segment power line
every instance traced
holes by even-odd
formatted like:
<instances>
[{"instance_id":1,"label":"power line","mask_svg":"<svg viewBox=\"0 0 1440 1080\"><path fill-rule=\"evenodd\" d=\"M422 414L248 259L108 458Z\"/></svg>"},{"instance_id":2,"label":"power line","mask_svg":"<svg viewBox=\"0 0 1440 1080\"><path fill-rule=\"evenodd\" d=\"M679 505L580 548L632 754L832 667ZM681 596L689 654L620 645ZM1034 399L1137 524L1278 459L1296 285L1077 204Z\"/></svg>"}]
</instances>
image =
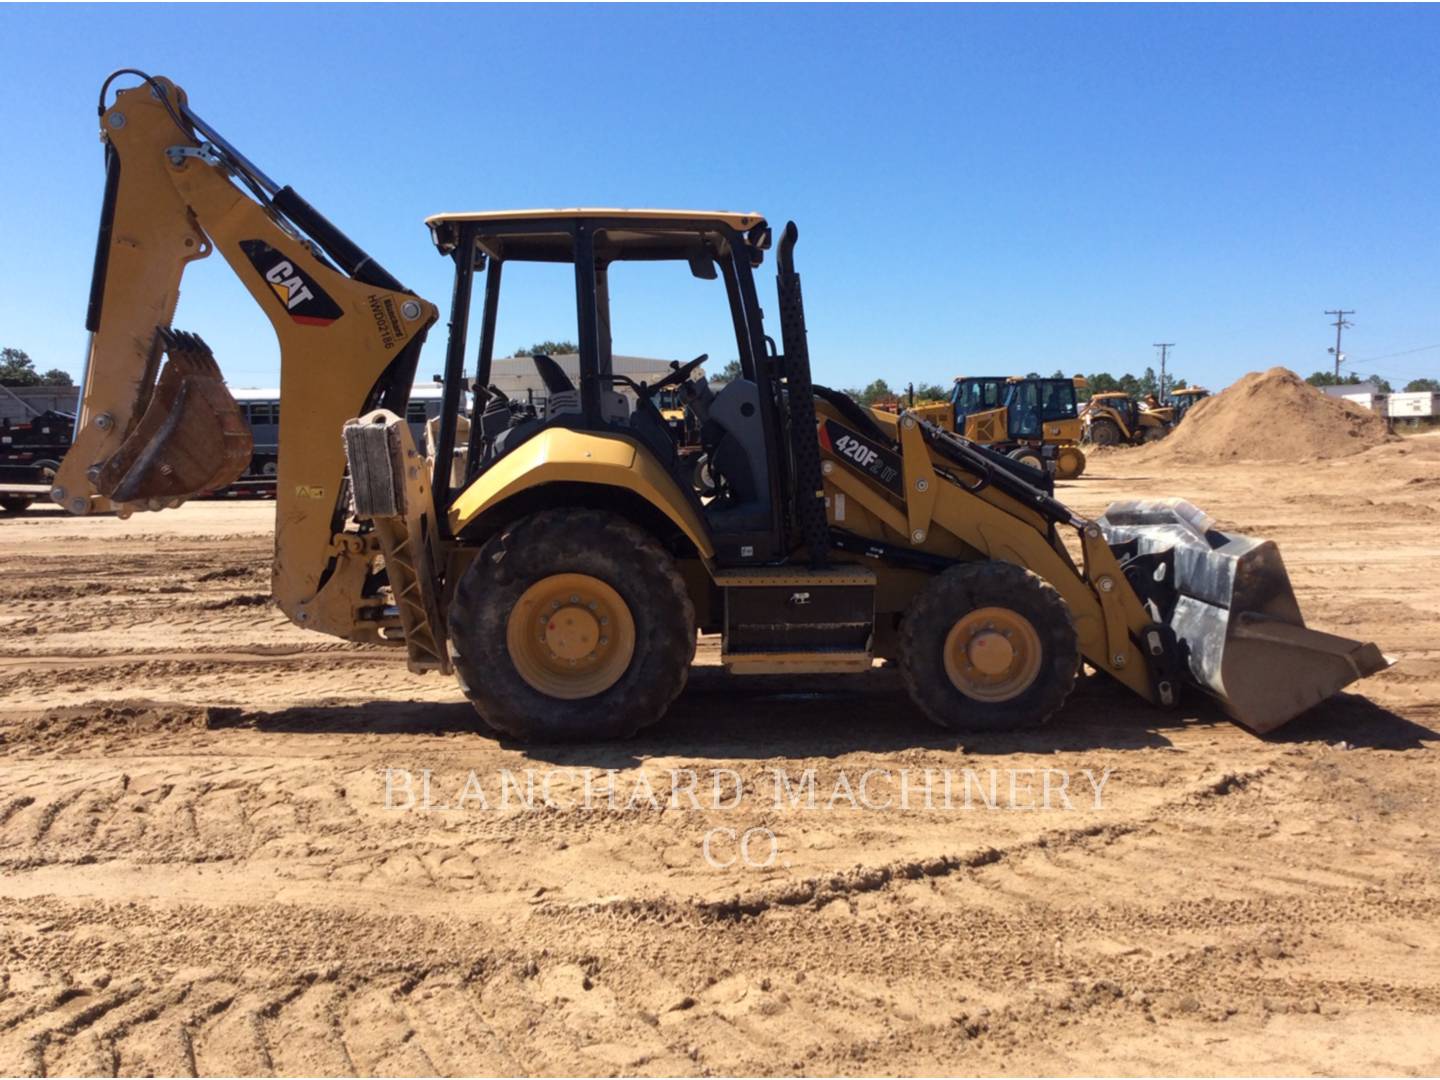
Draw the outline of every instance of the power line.
<instances>
[{"instance_id":1,"label":"power line","mask_svg":"<svg viewBox=\"0 0 1440 1080\"><path fill-rule=\"evenodd\" d=\"M1378 360L1393 358L1436 349L1440 349L1440 344L1434 344L1425 346L1413 348L1372 357L1361 358L1350 362L1357 363L1369 363Z\"/></svg>"},{"instance_id":2,"label":"power line","mask_svg":"<svg viewBox=\"0 0 1440 1080\"><path fill-rule=\"evenodd\" d=\"M1335 358L1335 377L1339 378L1341 364L1344 358L1341 348L1341 336L1343 329L1353 326L1344 316L1355 313L1354 309L1350 310L1337 309L1324 311L1324 314L1337 316L1333 324L1336 329L1336 345L1330 350Z\"/></svg>"}]
</instances>

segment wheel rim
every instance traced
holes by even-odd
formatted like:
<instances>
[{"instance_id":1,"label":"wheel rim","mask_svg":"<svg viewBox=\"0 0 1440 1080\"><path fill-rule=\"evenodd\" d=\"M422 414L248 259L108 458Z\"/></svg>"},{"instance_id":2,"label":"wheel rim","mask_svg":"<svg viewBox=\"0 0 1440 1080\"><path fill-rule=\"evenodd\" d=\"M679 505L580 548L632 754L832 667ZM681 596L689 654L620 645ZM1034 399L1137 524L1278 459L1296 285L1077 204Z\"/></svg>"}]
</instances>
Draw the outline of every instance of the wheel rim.
<instances>
[{"instance_id":1,"label":"wheel rim","mask_svg":"<svg viewBox=\"0 0 1440 1080\"><path fill-rule=\"evenodd\" d=\"M1081 459L1077 451L1069 447L1060 449L1057 455L1057 473L1063 478L1071 478L1079 474Z\"/></svg>"},{"instance_id":2,"label":"wheel rim","mask_svg":"<svg viewBox=\"0 0 1440 1080\"><path fill-rule=\"evenodd\" d=\"M983 702L999 702L1011 700L1026 691L1038 678L1042 657L1039 635L1030 621L1015 611L1000 607L984 607L968 613L955 622L945 640L943 653L946 673L956 689L968 697Z\"/></svg>"},{"instance_id":3,"label":"wheel rim","mask_svg":"<svg viewBox=\"0 0 1440 1080\"><path fill-rule=\"evenodd\" d=\"M605 582L589 575L569 573L545 577L527 588L512 610L507 623L507 651L519 675L532 688L549 697L572 700L594 696L614 685L629 667L635 648L635 625L630 609L618 592Z\"/></svg>"}]
</instances>

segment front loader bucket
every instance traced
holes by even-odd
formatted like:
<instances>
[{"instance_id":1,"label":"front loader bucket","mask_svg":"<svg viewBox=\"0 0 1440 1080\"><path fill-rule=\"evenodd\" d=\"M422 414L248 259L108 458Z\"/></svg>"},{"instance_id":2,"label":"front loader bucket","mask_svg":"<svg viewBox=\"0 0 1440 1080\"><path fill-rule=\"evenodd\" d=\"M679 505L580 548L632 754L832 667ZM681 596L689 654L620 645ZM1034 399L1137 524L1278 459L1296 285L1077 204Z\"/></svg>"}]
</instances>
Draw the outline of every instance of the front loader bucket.
<instances>
[{"instance_id":1,"label":"front loader bucket","mask_svg":"<svg viewBox=\"0 0 1440 1080\"><path fill-rule=\"evenodd\" d=\"M1116 501L1098 522L1140 598L1154 607L1160 621L1173 629L1190 682L1214 696L1234 720L1258 733L1270 732L1355 681L1391 665L1376 646L1306 628L1277 547L1272 542L1221 532L1207 515L1183 499Z\"/></svg>"},{"instance_id":2,"label":"front loader bucket","mask_svg":"<svg viewBox=\"0 0 1440 1080\"><path fill-rule=\"evenodd\" d=\"M115 503L142 503L154 509L222 489L237 480L248 468L253 449L252 435L224 381L209 348L198 335L161 329L160 340L168 359L157 380L145 412L126 437L120 448L100 465L95 483L98 491Z\"/></svg>"}]
</instances>

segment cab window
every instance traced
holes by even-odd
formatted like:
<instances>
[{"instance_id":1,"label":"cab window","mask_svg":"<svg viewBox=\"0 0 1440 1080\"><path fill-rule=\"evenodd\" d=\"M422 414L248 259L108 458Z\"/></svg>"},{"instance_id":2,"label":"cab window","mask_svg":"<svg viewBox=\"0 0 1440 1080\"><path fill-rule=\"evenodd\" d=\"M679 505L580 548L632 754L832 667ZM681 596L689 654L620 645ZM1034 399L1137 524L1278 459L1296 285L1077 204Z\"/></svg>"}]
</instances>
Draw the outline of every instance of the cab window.
<instances>
[{"instance_id":1,"label":"cab window","mask_svg":"<svg viewBox=\"0 0 1440 1080\"><path fill-rule=\"evenodd\" d=\"M1040 399L1040 386L1034 381L1025 381L1013 385L1008 403L1010 435L1018 437L1039 437L1041 428Z\"/></svg>"},{"instance_id":2,"label":"cab window","mask_svg":"<svg viewBox=\"0 0 1440 1080\"><path fill-rule=\"evenodd\" d=\"M1075 390L1073 382L1055 380L1044 384L1042 416L1045 421L1057 421L1075 418L1078 414Z\"/></svg>"}]
</instances>

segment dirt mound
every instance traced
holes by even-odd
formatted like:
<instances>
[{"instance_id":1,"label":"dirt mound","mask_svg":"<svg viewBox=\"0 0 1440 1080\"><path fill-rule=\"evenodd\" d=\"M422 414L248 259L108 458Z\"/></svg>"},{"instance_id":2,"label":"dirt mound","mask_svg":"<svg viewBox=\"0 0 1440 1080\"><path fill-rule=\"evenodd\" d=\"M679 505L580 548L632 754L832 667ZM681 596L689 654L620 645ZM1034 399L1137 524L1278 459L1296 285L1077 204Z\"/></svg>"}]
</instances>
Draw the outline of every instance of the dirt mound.
<instances>
[{"instance_id":1,"label":"dirt mound","mask_svg":"<svg viewBox=\"0 0 1440 1080\"><path fill-rule=\"evenodd\" d=\"M1204 462L1224 459L1295 462L1355 455L1391 440L1385 419L1371 410L1321 392L1284 367L1275 367L1265 372L1248 374L1221 393L1197 403L1168 438L1141 451L1146 461L1158 463Z\"/></svg>"}]
</instances>

